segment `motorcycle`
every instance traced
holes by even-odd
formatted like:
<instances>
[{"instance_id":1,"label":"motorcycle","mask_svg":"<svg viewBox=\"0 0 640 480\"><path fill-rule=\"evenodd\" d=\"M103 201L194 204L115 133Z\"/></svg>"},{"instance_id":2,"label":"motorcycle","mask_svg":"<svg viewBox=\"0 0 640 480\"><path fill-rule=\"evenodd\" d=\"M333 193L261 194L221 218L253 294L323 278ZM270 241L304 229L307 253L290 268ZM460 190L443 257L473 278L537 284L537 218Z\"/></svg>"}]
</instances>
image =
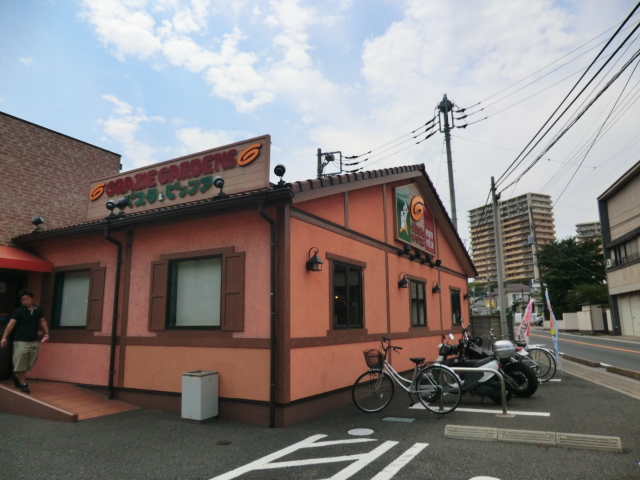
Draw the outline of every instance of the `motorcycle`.
<instances>
[{"instance_id":1,"label":"motorcycle","mask_svg":"<svg viewBox=\"0 0 640 480\"><path fill-rule=\"evenodd\" d=\"M467 341L461 340L458 345L451 345L447 343L443 334L442 336L442 343L438 345L439 355L436 361L450 367L487 368L498 371L500 370L500 366L496 358L467 359L465 355L465 350L473 344L469 345ZM478 372L460 372L459 375L461 381L462 393L467 394L475 394L488 397L496 403L501 404L501 383L495 374L480 371ZM506 380L506 375L502 374L505 378L506 402L512 398L513 392L512 388ZM450 333L449 337L452 341L455 337Z\"/></svg>"},{"instance_id":2,"label":"motorcycle","mask_svg":"<svg viewBox=\"0 0 640 480\"><path fill-rule=\"evenodd\" d=\"M536 373L531 367L519 361L516 356L529 355L524 349L517 347L514 343L509 340L497 340L493 342L492 350L484 350L480 347L483 341L479 338L473 339L469 336L468 329L463 327L463 341L470 346L465 351L468 358L477 359L492 357L497 358L505 375L505 380L510 383L514 395L521 397L528 397L534 394L537 390L539 383ZM491 332L492 338L495 339L493 332Z\"/></svg>"}]
</instances>

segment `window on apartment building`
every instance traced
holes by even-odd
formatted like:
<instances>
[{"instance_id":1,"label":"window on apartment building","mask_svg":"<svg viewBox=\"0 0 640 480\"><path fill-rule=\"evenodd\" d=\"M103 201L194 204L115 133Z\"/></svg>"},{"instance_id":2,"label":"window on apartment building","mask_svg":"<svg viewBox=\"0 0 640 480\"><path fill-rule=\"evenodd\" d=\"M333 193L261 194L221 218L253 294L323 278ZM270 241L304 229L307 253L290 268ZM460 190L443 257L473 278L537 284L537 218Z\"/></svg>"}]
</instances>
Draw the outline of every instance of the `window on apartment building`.
<instances>
[{"instance_id":1,"label":"window on apartment building","mask_svg":"<svg viewBox=\"0 0 640 480\"><path fill-rule=\"evenodd\" d=\"M211 250L161 255L160 260L152 263L149 323L149 329L154 331L183 329L202 330L244 331L244 295L245 257L243 252L234 252L232 247Z\"/></svg>"},{"instance_id":2,"label":"window on apartment building","mask_svg":"<svg viewBox=\"0 0 640 480\"><path fill-rule=\"evenodd\" d=\"M362 278L362 268L357 266L336 261L332 261L333 318L333 329L348 329L363 328L363 301Z\"/></svg>"},{"instance_id":3,"label":"window on apartment building","mask_svg":"<svg viewBox=\"0 0 640 480\"><path fill-rule=\"evenodd\" d=\"M412 327L422 327L426 326L426 312L425 289L425 282L410 280L411 304L411 317Z\"/></svg>"},{"instance_id":4,"label":"window on apartment building","mask_svg":"<svg viewBox=\"0 0 640 480\"><path fill-rule=\"evenodd\" d=\"M461 290L452 289L450 290L451 300L452 324L455 325L460 325L462 321L461 308L461 297L460 299Z\"/></svg>"},{"instance_id":5,"label":"window on apartment building","mask_svg":"<svg viewBox=\"0 0 640 480\"><path fill-rule=\"evenodd\" d=\"M616 257L619 264L625 264L633 261L639 258L637 237L616 247Z\"/></svg>"},{"instance_id":6,"label":"window on apartment building","mask_svg":"<svg viewBox=\"0 0 640 480\"><path fill-rule=\"evenodd\" d=\"M52 328L69 329L101 330L102 322L103 299L106 269L95 263L63 267L55 267L52 274L43 276L41 304L45 317L50 319Z\"/></svg>"}]
</instances>

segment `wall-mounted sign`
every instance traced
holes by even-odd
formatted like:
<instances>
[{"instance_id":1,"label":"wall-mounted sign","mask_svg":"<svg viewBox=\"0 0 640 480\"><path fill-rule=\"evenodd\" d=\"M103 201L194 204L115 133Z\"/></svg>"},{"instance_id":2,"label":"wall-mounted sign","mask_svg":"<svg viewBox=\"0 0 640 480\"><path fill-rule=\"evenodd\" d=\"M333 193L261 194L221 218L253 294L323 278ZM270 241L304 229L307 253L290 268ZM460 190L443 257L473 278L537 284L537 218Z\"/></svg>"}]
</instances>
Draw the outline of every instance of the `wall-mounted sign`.
<instances>
[{"instance_id":1,"label":"wall-mounted sign","mask_svg":"<svg viewBox=\"0 0 640 480\"><path fill-rule=\"evenodd\" d=\"M395 238L400 241L406 243L427 253L436 255L435 235L435 226L433 216L431 212L425 204L420 191L416 183L401 187L395 188L396 218Z\"/></svg>"},{"instance_id":2,"label":"wall-mounted sign","mask_svg":"<svg viewBox=\"0 0 640 480\"><path fill-rule=\"evenodd\" d=\"M106 202L111 199L127 198L129 204L124 213L139 212L213 197L220 191L213 186L213 180L217 175L224 179L224 193L229 194L269 187L270 143L270 136L266 135L233 144L123 173L117 176L91 183L88 198L87 221L104 218L109 213L106 209Z\"/></svg>"}]
</instances>

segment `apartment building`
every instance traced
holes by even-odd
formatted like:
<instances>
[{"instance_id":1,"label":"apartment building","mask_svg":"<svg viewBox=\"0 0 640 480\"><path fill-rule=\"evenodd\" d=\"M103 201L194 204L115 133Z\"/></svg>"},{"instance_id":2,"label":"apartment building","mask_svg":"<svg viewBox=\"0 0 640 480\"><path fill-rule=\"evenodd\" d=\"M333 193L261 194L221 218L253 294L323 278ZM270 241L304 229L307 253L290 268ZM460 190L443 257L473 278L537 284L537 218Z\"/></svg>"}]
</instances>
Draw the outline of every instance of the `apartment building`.
<instances>
[{"instance_id":1,"label":"apartment building","mask_svg":"<svg viewBox=\"0 0 640 480\"><path fill-rule=\"evenodd\" d=\"M538 247L556 240L551 196L534 193L527 193L516 197L499 202L501 234L505 281L541 278L534 258ZM493 209L490 204L469 211L469 223L471 238L472 257L479 274L479 281L497 281Z\"/></svg>"},{"instance_id":2,"label":"apartment building","mask_svg":"<svg viewBox=\"0 0 640 480\"><path fill-rule=\"evenodd\" d=\"M582 242L589 239L600 240L601 238L601 226L600 222L590 222L586 223L576 224L576 232L578 240Z\"/></svg>"}]
</instances>

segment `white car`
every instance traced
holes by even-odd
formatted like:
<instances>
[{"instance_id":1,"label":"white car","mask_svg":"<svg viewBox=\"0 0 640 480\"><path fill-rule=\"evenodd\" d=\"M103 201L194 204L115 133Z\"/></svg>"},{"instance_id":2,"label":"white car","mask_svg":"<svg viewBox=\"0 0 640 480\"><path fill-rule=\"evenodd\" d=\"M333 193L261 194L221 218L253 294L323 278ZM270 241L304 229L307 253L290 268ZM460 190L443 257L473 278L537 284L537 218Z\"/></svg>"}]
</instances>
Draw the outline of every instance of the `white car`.
<instances>
[{"instance_id":1,"label":"white car","mask_svg":"<svg viewBox=\"0 0 640 480\"><path fill-rule=\"evenodd\" d=\"M531 325L539 326L543 326L544 319L545 318L541 315L531 320Z\"/></svg>"}]
</instances>

